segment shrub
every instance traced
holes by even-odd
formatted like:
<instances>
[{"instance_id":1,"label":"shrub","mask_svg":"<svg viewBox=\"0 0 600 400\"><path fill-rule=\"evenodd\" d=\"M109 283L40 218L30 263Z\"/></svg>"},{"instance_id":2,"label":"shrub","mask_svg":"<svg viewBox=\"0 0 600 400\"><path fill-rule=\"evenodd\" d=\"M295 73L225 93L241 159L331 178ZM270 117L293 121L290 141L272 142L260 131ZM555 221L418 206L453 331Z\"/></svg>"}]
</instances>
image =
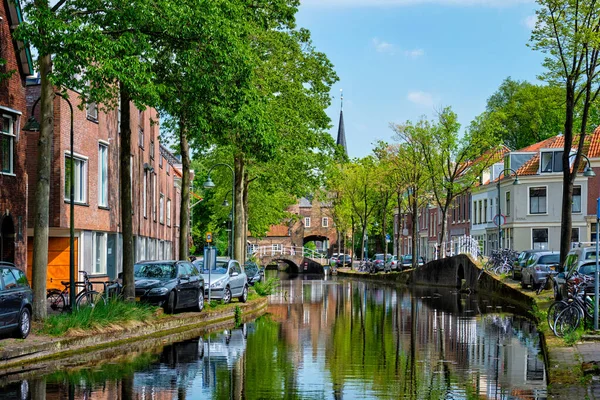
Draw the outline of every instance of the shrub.
<instances>
[{"instance_id":1,"label":"shrub","mask_svg":"<svg viewBox=\"0 0 600 400\"><path fill-rule=\"evenodd\" d=\"M263 282L258 282L254 284L254 289L258 295L263 296L267 296L272 294L276 292L279 287L279 279L275 277L272 277Z\"/></svg>"}]
</instances>

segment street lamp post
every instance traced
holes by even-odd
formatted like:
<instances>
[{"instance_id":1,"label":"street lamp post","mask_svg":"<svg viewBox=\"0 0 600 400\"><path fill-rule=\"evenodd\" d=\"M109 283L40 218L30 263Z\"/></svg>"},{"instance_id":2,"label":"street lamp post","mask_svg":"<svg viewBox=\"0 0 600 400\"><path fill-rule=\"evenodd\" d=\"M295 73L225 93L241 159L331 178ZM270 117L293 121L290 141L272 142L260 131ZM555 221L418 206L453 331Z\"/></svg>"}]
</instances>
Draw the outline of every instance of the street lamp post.
<instances>
[{"instance_id":1,"label":"street lamp post","mask_svg":"<svg viewBox=\"0 0 600 400\"><path fill-rule=\"evenodd\" d=\"M498 236L498 249L502 249L502 225L503 219L502 221L501 206L501 194L500 189L501 179L500 175L505 175L505 171L509 171L509 177L514 173L515 179L512 185L519 185L520 183L517 172L513 169L509 168L504 168L500 173L498 177L497 187L497 191L498 195L497 202L498 216L497 214Z\"/></svg>"},{"instance_id":2,"label":"street lamp post","mask_svg":"<svg viewBox=\"0 0 600 400\"><path fill-rule=\"evenodd\" d=\"M74 118L72 105L65 94L59 93L58 92L54 94L64 99L68 104L70 111L70 157L71 163L69 189L70 195L70 243L69 266L69 301L71 312L74 308L76 294L75 283L74 244L74 161L74 127L73 120ZM41 98L40 96L34 103L31 110L31 115L23 129L25 131L40 131L40 123L35 119L34 114L35 108Z\"/></svg>"},{"instance_id":3,"label":"street lamp post","mask_svg":"<svg viewBox=\"0 0 600 400\"><path fill-rule=\"evenodd\" d=\"M211 189L215 187L215 183L211 180L210 175L213 169L218 166L226 166L231 170L232 174L232 186L231 190L232 198L232 209L231 214L232 218L231 229L231 251L230 249L231 259L235 258L234 257L234 250L235 246L234 242L235 236L235 173L233 168L229 164L223 163L219 163L214 165L209 169L208 174L207 180L203 186L207 189Z\"/></svg>"}]
</instances>

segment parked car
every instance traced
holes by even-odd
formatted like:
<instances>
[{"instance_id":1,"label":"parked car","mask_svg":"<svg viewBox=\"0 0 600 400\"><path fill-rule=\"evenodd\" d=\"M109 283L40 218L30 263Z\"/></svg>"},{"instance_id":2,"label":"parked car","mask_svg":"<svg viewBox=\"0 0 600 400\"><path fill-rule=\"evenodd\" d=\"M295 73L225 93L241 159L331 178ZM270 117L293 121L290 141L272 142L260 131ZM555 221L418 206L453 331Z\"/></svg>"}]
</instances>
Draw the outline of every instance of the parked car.
<instances>
[{"instance_id":1,"label":"parked car","mask_svg":"<svg viewBox=\"0 0 600 400\"><path fill-rule=\"evenodd\" d=\"M258 266L255 262L247 261L244 265L244 270L247 276L248 284L252 287L255 283L263 281L264 276L264 268Z\"/></svg>"},{"instance_id":2,"label":"parked car","mask_svg":"<svg viewBox=\"0 0 600 400\"><path fill-rule=\"evenodd\" d=\"M396 255L392 255L394 256L389 257L386 263L386 267L391 270L397 270L399 269L399 265L397 256Z\"/></svg>"},{"instance_id":3,"label":"parked car","mask_svg":"<svg viewBox=\"0 0 600 400\"><path fill-rule=\"evenodd\" d=\"M384 259L384 254L382 253L378 253L380 254L375 254L371 261L373 266L376 271L382 271L386 270L386 261L388 261ZM389 258L392 255L388 255L388 260Z\"/></svg>"},{"instance_id":4,"label":"parked car","mask_svg":"<svg viewBox=\"0 0 600 400\"><path fill-rule=\"evenodd\" d=\"M164 307L166 313L173 313L176 309L194 307L200 312L204 307L204 301L205 281L197 268L190 261L143 261L134 265L135 292L136 300Z\"/></svg>"},{"instance_id":5,"label":"parked car","mask_svg":"<svg viewBox=\"0 0 600 400\"><path fill-rule=\"evenodd\" d=\"M411 254L407 254L407 255L402 256L401 263L402 269L408 269L412 268L412 266L413 258ZM426 263L423 257L419 257L418 264L418 266L422 266Z\"/></svg>"},{"instance_id":6,"label":"parked car","mask_svg":"<svg viewBox=\"0 0 600 400\"><path fill-rule=\"evenodd\" d=\"M205 263L202 273L207 281L210 288L210 293L211 299L220 299L225 303L229 303L233 297L237 297L242 302L246 302L248 297L248 279L246 274L241 267L238 261L231 259L222 257L218 257L215 265L209 271ZM207 289L204 296L208 296L209 293Z\"/></svg>"},{"instance_id":7,"label":"parked car","mask_svg":"<svg viewBox=\"0 0 600 400\"><path fill-rule=\"evenodd\" d=\"M336 266L339 267L343 267L344 265L348 266L352 265L352 258L351 256L347 254L344 254L339 256L336 262Z\"/></svg>"},{"instance_id":8,"label":"parked car","mask_svg":"<svg viewBox=\"0 0 600 400\"><path fill-rule=\"evenodd\" d=\"M522 274L522 270L526 265L527 262L533 254L540 252L544 250L536 250L530 249L532 250L525 250L520 253L517 259L513 264L513 268L512 277L513 280L521 280Z\"/></svg>"},{"instance_id":9,"label":"parked car","mask_svg":"<svg viewBox=\"0 0 600 400\"><path fill-rule=\"evenodd\" d=\"M575 271L571 271L571 273L561 272L554 276L553 279L554 297L556 301L567 299L569 287L577 278L576 277ZM588 261L580 265L576 270L578 274L595 278L596 262L594 259L593 261ZM587 285L586 292L593 293L594 289L594 282L593 281Z\"/></svg>"},{"instance_id":10,"label":"parked car","mask_svg":"<svg viewBox=\"0 0 600 400\"><path fill-rule=\"evenodd\" d=\"M556 252L548 251L535 252L531 257L530 257L521 271L522 275L521 280L521 287L525 288L529 285L533 289L537 288L540 284L545 284L548 277L557 273L558 266L560 262L560 254Z\"/></svg>"},{"instance_id":11,"label":"parked car","mask_svg":"<svg viewBox=\"0 0 600 400\"><path fill-rule=\"evenodd\" d=\"M338 258L343 254L339 253L332 253L331 257L330 258L330 263L337 263Z\"/></svg>"},{"instance_id":12,"label":"parked car","mask_svg":"<svg viewBox=\"0 0 600 400\"><path fill-rule=\"evenodd\" d=\"M565 262L559 272L565 272L569 274L576 270L583 264L589 261L596 260L596 251L595 246L590 246L586 247L576 247L570 250L567 255Z\"/></svg>"},{"instance_id":13,"label":"parked car","mask_svg":"<svg viewBox=\"0 0 600 400\"><path fill-rule=\"evenodd\" d=\"M0 262L0 333L4 334L8 333L24 339L29 335L31 327L31 318L33 298L33 293L25 275L20 269L16 268L14 264L5 262Z\"/></svg>"}]
</instances>

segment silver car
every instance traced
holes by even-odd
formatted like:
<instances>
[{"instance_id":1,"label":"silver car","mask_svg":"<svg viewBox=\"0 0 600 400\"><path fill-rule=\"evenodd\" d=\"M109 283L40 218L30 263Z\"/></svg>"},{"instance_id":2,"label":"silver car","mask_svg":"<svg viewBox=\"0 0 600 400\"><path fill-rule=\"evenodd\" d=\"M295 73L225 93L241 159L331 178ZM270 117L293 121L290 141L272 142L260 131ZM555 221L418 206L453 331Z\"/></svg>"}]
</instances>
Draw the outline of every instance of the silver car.
<instances>
[{"instance_id":1,"label":"silver car","mask_svg":"<svg viewBox=\"0 0 600 400\"><path fill-rule=\"evenodd\" d=\"M246 302L248 297L248 282L247 275L241 267L238 261L226 258L218 257L215 266L209 271L204 262L203 264L202 273L207 287L211 288L205 291L205 297L209 297L209 290L211 299L220 299L225 303L229 303L233 297L237 297L242 302Z\"/></svg>"},{"instance_id":2,"label":"silver car","mask_svg":"<svg viewBox=\"0 0 600 400\"><path fill-rule=\"evenodd\" d=\"M548 276L557 274L557 267L560 261L560 256L559 252L543 251L542 252L534 253L528 260L526 264L522 269L521 286L524 288L530 285L532 289L536 289L540 285L545 283Z\"/></svg>"}]
</instances>

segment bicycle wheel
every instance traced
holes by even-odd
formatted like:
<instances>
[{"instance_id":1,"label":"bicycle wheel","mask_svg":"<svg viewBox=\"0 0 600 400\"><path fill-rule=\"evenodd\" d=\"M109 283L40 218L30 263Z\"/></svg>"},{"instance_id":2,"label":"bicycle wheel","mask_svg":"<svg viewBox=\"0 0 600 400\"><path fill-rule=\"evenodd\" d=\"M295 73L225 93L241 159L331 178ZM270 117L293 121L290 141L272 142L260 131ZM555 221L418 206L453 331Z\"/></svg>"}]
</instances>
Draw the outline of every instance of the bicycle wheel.
<instances>
[{"instance_id":1,"label":"bicycle wheel","mask_svg":"<svg viewBox=\"0 0 600 400\"><path fill-rule=\"evenodd\" d=\"M57 291L52 291L47 294L47 315L63 312L65 305L65 299L62 293Z\"/></svg>"},{"instance_id":2,"label":"bicycle wheel","mask_svg":"<svg viewBox=\"0 0 600 400\"><path fill-rule=\"evenodd\" d=\"M553 303L552 303L548 310L547 315L547 319L548 325L553 332L554 332L554 323L559 313L567 307L570 305L565 301L557 301Z\"/></svg>"},{"instance_id":3,"label":"bicycle wheel","mask_svg":"<svg viewBox=\"0 0 600 400\"><path fill-rule=\"evenodd\" d=\"M102 294L98 292L94 291L86 291L80 295L76 301L76 306L78 310L85 307L95 307L100 304L106 305L106 301Z\"/></svg>"},{"instance_id":4,"label":"bicycle wheel","mask_svg":"<svg viewBox=\"0 0 600 400\"><path fill-rule=\"evenodd\" d=\"M560 312L557 317L554 324L554 332L557 337L562 337L570 333L575 331L578 327L581 320L581 314L579 309L575 306L569 306Z\"/></svg>"}]
</instances>

